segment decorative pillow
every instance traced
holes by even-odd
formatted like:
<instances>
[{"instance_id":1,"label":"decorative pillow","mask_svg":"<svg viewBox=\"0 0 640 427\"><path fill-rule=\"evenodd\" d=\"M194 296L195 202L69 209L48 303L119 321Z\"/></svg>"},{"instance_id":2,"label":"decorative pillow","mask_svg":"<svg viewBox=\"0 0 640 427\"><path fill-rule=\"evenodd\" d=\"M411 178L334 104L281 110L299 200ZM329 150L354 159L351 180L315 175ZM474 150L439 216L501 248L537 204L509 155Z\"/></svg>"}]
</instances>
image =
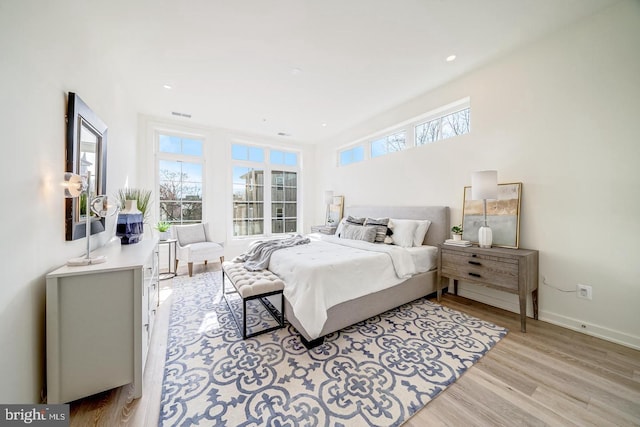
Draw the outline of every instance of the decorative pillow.
<instances>
[{"instance_id":1,"label":"decorative pillow","mask_svg":"<svg viewBox=\"0 0 640 427\"><path fill-rule=\"evenodd\" d=\"M414 237L413 246L419 247L423 245L424 239L431 224L431 220L417 220L417 225Z\"/></svg>"},{"instance_id":2,"label":"decorative pillow","mask_svg":"<svg viewBox=\"0 0 640 427\"><path fill-rule=\"evenodd\" d=\"M387 235L388 228L389 218L381 218L377 219L371 218L366 218L364 225L367 226L371 226L375 228L376 232L375 243L384 243L385 239Z\"/></svg>"},{"instance_id":3,"label":"decorative pillow","mask_svg":"<svg viewBox=\"0 0 640 427\"><path fill-rule=\"evenodd\" d=\"M356 225L364 225L365 221L365 218L360 218L349 216L348 216L345 221L345 222Z\"/></svg>"},{"instance_id":4,"label":"decorative pillow","mask_svg":"<svg viewBox=\"0 0 640 427\"><path fill-rule=\"evenodd\" d=\"M403 247L412 247L414 243L414 238L416 230L418 223L414 220L392 219L390 221L391 225L392 223L393 235L391 236L392 244Z\"/></svg>"},{"instance_id":5,"label":"decorative pillow","mask_svg":"<svg viewBox=\"0 0 640 427\"><path fill-rule=\"evenodd\" d=\"M376 228L370 226L356 225L346 222L343 226L342 232L340 238L346 239L367 241L368 242L373 243L376 237Z\"/></svg>"},{"instance_id":6,"label":"decorative pillow","mask_svg":"<svg viewBox=\"0 0 640 427\"><path fill-rule=\"evenodd\" d=\"M342 219L338 225L335 234L335 236L341 237L341 234L345 223L346 224L347 223L355 225L364 225L365 219L366 218L358 218L350 216L347 217Z\"/></svg>"}]
</instances>

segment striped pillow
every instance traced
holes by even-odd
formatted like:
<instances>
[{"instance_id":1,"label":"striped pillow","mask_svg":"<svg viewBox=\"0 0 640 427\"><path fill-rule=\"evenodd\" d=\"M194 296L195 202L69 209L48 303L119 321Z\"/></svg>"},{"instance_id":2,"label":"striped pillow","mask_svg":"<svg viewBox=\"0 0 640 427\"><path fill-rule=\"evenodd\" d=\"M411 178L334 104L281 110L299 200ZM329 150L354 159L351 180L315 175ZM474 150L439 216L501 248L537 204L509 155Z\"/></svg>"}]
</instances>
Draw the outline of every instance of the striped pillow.
<instances>
[{"instance_id":1,"label":"striped pillow","mask_svg":"<svg viewBox=\"0 0 640 427\"><path fill-rule=\"evenodd\" d=\"M376 230L376 235L374 243L384 243L385 239L387 235L388 228L389 218L380 218L376 219L372 218L366 218L364 225L367 226L373 226Z\"/></svg>"}]
</instances>

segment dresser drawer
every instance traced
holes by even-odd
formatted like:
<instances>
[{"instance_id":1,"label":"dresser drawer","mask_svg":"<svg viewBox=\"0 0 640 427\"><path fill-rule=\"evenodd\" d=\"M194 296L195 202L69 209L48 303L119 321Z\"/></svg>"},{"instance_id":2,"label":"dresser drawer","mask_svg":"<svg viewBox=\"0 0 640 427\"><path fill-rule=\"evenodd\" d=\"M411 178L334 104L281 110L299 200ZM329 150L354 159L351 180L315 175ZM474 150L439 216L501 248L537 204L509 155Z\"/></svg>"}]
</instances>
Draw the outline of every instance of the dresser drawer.
<instances>
[{"instance_id":1,"label":"dresser drawer","mask_svg":"<svg viewBox=\"0 0 640 427\"><path fill-rule=\"evenodd\" d=\"M470 252L461 252L452 250L442 249L442 274L446 276L454 276L461 280L468 280L482 283L514 292L518 292L518 274L519 270L518 263L516 259L507 258Z\"/></svg>"}]
</instances>

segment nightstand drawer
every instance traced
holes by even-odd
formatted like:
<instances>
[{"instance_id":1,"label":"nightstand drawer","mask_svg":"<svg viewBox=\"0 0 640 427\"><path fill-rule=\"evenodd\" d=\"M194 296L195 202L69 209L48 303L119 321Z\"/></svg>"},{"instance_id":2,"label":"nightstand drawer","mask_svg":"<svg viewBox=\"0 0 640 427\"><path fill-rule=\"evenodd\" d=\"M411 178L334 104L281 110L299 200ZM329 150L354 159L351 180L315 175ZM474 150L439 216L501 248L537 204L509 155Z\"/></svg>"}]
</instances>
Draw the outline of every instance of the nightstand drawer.
<instances>
[{"instance_id":1,"label":"nightstand drawer","mask_svg":"<svg viewBox=\"0 0 640 427\"><path fill-rule=\"evenodd\" d=\"M448 275L455 276L463 280L470 280L484 283L514 291L518 291L518 277L519 269L517 260L495 256L467 252L449 251L445 249L442 252L442 275Z\"/></svg>"}]
</instances>

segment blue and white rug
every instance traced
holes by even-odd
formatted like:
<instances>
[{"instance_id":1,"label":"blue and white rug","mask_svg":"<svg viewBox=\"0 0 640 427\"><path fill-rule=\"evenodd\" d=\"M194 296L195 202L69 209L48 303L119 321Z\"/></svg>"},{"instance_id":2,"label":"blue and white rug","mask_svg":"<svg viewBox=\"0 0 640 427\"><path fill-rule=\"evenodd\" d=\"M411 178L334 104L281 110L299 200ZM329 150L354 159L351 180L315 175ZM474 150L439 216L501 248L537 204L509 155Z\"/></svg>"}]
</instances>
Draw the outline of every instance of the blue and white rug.
<instances>
[{"instance_id":1,"label":"blue and white rug","mask_svg":"<svg viewBox=\"0 0 640 427\"><path fill-rule=\"evenodd\" d=\"M328 336L323 345L311 350L305 349L292 326L243 341L222 297L220 272L208 272L191 277L176 277L173 283L173 294L159 426L398 426L456 380L507 333L506 329L422 299L410 303ZM268 321L270 316L256 303L248 320L249 325Z\"/></svg>"}]
</instances>

